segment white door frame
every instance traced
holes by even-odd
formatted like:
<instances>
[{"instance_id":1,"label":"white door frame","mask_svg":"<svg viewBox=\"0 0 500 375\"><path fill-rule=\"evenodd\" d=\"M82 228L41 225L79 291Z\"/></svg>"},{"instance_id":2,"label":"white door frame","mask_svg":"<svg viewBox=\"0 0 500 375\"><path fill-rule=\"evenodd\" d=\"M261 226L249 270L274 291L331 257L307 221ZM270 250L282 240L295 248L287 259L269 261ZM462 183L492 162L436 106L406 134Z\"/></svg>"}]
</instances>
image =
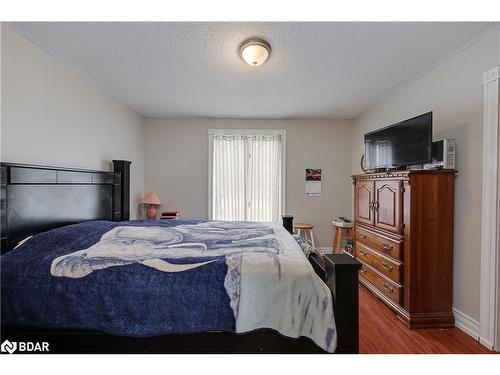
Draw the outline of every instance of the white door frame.
<instances>
[{"instance_id":1,"label":"white door frame","mask_svg":"<svg viewBox=\"0 0 500 375\"><path fill-rule=\"evenodd\" d=\"M480 342L488 348L500 350L500 338L498 332L500 325L500 314L499 310L500 294L500 273L500 253L499 249L500 239L500 176L499 172L500 164L499 140L500 128L500 65L483 73L484 94L483 99L483 172L482 183L482 214L481 237L481 278L480 301Z\"/></svg>"}]
</instances>

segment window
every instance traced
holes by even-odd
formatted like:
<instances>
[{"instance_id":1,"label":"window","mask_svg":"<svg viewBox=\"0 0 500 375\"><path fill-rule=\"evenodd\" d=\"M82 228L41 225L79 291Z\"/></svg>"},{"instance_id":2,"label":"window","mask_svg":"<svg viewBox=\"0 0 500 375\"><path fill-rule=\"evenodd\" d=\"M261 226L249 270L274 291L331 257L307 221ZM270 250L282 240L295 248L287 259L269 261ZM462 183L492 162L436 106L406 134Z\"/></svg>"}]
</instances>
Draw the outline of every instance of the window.
<instances>
[{"instance_id":1,"label":"window","mask_svg":"<svg viewBox=\"0 0 500 375\"><path fill-rule=\"evenodd\" d=\"M281 214L284 209L284 192L283 186L285 168L286 130L267 130L255 129L251 130L233 129L229 130L221 129L209 129L209 218L215 220L280 222Z\"/></svg>"}]
</instances>

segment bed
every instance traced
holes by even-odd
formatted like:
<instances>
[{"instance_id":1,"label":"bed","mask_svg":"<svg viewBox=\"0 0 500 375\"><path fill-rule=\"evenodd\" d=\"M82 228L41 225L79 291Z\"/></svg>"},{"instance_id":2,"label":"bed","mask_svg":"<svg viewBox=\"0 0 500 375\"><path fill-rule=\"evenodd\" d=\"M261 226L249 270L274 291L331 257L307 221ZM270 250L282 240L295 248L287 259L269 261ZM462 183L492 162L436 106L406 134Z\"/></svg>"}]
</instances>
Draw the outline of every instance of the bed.
<instances>
[{"instance_id":1,"label":"bed","mask_svg":"<svg viewBox=\"0 0 500 375\"><path fill-rule=\"evenodd\" d=\"M2 259L2 341L48 341L53 352L160 353L357 352L357 289L353 285L354 268L344 267L333 273L326 283L324 270L315 272L301 248L284 227L277 224L196 220L155 221L128 221L128 161L114 161L115 172L90 171L3 163L1 167ZM341 295L354 292L356 301ZM34 235L20 245L21 239Z\"/></svg>"}]
</instances>

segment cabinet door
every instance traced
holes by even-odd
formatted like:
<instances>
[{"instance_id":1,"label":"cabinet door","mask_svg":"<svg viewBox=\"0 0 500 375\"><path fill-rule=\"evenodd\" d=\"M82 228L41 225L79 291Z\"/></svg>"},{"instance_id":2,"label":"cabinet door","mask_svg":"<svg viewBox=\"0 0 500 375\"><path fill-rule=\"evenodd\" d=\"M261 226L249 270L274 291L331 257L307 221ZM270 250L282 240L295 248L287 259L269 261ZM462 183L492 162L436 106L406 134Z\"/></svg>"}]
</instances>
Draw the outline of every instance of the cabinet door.
<instances>
[{"instance_id":1,"label":"cabinet door","mask_svg":"<svg viewBox=\"0 0 500 375\"><path fill-rule=\"evenodd\" d=\"M374 214L373 210L374 194L374 181L361 181L357 180L354 186L355 191L354 195L355 199L355 222L362 223L372 225L374 224Z\"/></svg>"},{"instance_id":2,"label":"cabinet door","mask_svg":"<svg viewBox=\"0 0 500 375\"><path fill-rule=\"evenodd\" d=\"M375 205L374 209L375 227L397 233L402 233L402 181L398 180L381 180L375 182Z\"/></svg>"}]
</instances>

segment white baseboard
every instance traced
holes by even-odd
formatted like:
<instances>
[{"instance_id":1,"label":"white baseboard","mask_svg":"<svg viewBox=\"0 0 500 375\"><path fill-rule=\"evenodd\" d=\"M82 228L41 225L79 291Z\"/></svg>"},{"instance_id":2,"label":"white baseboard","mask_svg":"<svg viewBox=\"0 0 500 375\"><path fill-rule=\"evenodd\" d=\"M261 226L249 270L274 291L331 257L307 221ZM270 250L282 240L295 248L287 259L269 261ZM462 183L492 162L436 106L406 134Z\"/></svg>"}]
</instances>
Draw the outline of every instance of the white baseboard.
<instances>
[{"instance_id":1,"label":"white baseboard","mask_svg":"<svg viewBox=\"0 0 500 375\"><path fill-rule=\"evenodd\" d=\"M494 349L494 344L491 342L487 340L483 339L480 338L479 341L480 344L493 351Z\"/></svg>"},{"instance_id":2,"label":"white baseboard","mask_svg":"<svg viewBox=\"0 0 500 375\"><path fill-rule=\"evenodd\" d=\"M453 311L455 318L455 326L461 330L475 339L478 340L480 339L480 326L479 322L470 317L457 309L453 307Z\"/></svg>"}]
</instances>

